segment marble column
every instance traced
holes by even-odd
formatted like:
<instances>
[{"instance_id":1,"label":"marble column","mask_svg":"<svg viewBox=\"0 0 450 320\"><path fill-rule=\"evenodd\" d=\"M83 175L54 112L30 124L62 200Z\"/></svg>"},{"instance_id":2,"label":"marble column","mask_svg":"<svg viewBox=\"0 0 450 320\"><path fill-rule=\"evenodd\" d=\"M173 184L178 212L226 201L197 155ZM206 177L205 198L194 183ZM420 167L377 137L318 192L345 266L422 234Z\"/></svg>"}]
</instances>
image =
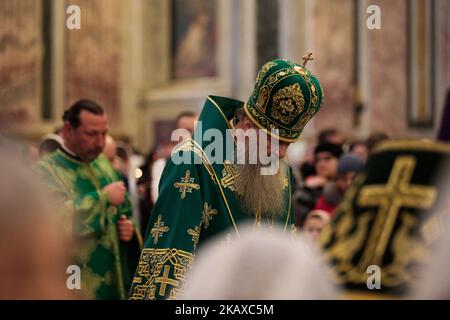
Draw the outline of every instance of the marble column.
<instances>
[{"instance_id":1,"label":"marble column","mask_svg":"<svg viewBox=\"0 0 450 320\"><path fill-rule=\"evenodd\" d=\"M312 51L315 60L308 63L307 67L319 78L323 88L325 97L323 108L314 119L314 126L317 131L326 128L337 128L347 135L351 134L353 127L353 108L355 103L352 84L353 80L354 58L354 43L353 39L354 21L353 0L344 0L338 1L328 0L312 1L311 16L311 23L313 27L308 28L308 46Z\"/></svg>"},{"instance_id":2,"label":"marble column","mask_svg":"<svg viewBox=\"0 0 450 320\"><path fill-rule=\"evenodd\" d=\"M0 37L1 41L0 52L0 116L4 123L0 123L3 126L7 125L12 129L17 129L18 124L24 126L39 121L41 108L40 93L41 59L42 53L40 28L41 18L40 20L41 9L38 1L32 0L17 1L13 0L0 1Z\"/></svg>"},{"instance_id":3,"label":"marble column","mask_svg":"<svg viewBox=\"0 0 450 320\"><path fill-rule=\"evenodd\" d=\"M370 62L368 67L369 87L369 93L368 108L371 131L384 131L392 136L397 137L406 135L407 128L406 99L406 36L407 32L406 27L406 0L400 0L392 1L384 0L375 0L370 3L379 6L381 10L381 30L371 30L367 32L367 52Z\"/></svg>"},{"instance_id":4,"label":"marble column","mask_svg":"<svg viewBox=\"0 0 450 320\"><path fill-rule=\"evenodd\" d=\"M112 126L120 121L120 100L122 45L122 30L123 8L125 2L118 0L70 0L65 3L80 5L82 21L80 30L72 30L66 29L66 63L65 67L66 91L65 105L69 105L81 98L87 98L96 101L107 110Z\"/></svg>"}]
</instances>

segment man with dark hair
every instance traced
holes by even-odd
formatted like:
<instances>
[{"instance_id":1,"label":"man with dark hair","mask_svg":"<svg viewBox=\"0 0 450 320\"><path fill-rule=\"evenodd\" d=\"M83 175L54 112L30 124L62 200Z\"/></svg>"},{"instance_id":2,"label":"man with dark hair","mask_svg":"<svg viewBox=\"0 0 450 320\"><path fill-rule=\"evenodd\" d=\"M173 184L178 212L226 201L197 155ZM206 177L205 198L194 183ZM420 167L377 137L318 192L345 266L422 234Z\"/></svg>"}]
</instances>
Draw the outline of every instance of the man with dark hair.
<instances>
[{"instance_id":1,"label":"man with dark hair","mask_svg":"<svg viewBox=\"0 0 450 320\"><path fill-rule=\"evenodd\" d=\"M78 247L73 257L74 263L81 268L81 292L86 298L107 299L124 299L131 283L132 272L138 259L140 236L131 219L132 208L123 182L117 171L113 169L106 157L102 154L108 129L108 121L107 116L101 107L93 101L81 100L70 107L63 115L64 124L63 131L64 143L60 149L42 159L38 165L52 191L57 195L67 210L67 221L77 241Z\"/></svg>"},{"instance_id":2,"label":"man with dark hair","mask_svg":"<svg viewBox=\"0 0 450 320\"><path fill-rule=\"evenodd\" d=\"M69 109L65 111L62 118L64 123L69 123L73 128L77 128L81 125L80 115L82 111L86 111L92 114L97 115L105 115L103 108L96 103L90 100L82 99L73 104Z\"/></svg>"},{"instance_id":3,"label":"man with dark hair","mask_svg":"<svg viewBox=\"0 0 450 320\"><path fill-rule=\"evenodd\" d=\"M337 169L340 156L343 152L342 148L338 145L331 143L324 143L317 145L314 151L316 174L328 180L334 180L337 175Z\"/></svg>"}]
</instances>

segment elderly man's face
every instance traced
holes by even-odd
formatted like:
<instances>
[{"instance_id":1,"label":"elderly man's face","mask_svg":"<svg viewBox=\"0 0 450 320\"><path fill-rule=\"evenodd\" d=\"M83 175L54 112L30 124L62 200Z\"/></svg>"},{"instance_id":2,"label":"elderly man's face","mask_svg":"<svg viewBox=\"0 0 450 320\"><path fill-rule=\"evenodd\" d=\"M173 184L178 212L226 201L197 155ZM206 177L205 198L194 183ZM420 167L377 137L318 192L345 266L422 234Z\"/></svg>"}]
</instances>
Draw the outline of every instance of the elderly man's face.
<instances>
[{"instance_id":1,"label":"elderly man's face","mask_svg":"<svg viewBox=\"0 0 450 320\"><path fill-rule=\"evenodd\" d=\"M106 115L97 115L83 110L80 114L80 126L77 128L73 128L69 123L65 123L64 130L64 136L65 142L68 148L84 161L90 162L96 159L103 151L105 144L105 140L108 130L108 120Z\"/></svg>"}]
</instances>

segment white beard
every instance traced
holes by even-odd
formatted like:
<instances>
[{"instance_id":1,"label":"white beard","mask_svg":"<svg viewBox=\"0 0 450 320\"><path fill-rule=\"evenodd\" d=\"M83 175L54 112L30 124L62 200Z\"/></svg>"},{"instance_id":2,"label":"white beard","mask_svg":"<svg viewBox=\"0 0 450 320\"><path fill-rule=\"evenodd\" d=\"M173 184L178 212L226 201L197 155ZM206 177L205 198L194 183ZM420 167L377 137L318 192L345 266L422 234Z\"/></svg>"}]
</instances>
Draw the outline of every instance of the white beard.
<instances>
[{"instance_id":1,"label":"white beard","mask_svg":"<svg viewBox=\"0 0 450 320\"><path fill-rule=\"evenodd\" d=\"M260 164L240 164L236 165L236 171L237 175L235 179L235 184L239 200L244 210L255 215L257 214L272 217L280 216L284 212L285 206L285 197L283 176L285 178L286 166L285 161L280 161L279 171L274 175L262 175L260 170L263 166Z\"/></svg>"}]
</instances>

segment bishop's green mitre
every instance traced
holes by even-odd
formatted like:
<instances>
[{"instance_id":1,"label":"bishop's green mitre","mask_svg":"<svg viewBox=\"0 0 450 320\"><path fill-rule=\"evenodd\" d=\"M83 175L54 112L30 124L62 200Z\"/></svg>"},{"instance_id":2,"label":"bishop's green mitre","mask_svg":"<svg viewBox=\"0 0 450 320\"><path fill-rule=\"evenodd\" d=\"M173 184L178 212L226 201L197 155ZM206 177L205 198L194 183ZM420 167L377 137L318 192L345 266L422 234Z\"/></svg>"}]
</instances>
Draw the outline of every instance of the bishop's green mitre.
<instances>
[{"instance_id":1,"label":"bishop's green mitre","mask_svg":"<svg viewBox=\"0 0 450 320\"><path fill-rule=\"evenodd\" d=\"M272 60L263 65L258 73L254 89L252 94L245 105L245 112L255 125L271 134L270 130L278 130L277 138L283 141L292 142L298 140L305 126L309 121L318 111L322 105L324 100L323 90L317 78L308 70L305 67L307 61L312 60L311 53L303 57L304 61L303 65L298 64L285 60Z\"/></svg>"}]
</instances>

